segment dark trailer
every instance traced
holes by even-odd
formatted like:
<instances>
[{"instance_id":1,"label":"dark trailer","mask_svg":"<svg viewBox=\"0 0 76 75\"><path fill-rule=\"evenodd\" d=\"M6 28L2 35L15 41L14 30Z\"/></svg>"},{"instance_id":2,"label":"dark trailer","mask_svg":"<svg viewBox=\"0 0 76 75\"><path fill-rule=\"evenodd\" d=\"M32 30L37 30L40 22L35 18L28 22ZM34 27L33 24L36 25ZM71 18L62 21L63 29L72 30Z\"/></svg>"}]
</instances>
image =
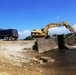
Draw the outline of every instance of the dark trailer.
<instances>
[{"instance_id":1,"label":"dark trailer","mask_svg":"<svg viewBox=\"0 0 76 75\"><path fill-rule=\"evenodd\" d=\"M14 41L18 39L18 31L15 29L0 29L0 39L4 39L6 41Z\"/></svg>"}]
</instances>

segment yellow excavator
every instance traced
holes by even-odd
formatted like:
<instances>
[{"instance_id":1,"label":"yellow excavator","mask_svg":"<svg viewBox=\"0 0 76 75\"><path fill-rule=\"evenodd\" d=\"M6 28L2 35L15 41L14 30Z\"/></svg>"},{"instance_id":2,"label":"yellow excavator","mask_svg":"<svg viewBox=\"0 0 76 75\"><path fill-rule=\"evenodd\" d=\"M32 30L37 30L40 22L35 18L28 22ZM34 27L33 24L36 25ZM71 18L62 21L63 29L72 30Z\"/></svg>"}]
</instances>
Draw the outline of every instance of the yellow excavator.
<instances>
[{"instance_id":1,"label":"yellow excavator","mask_svg":"<svg viewBox=\"0 0 76 75\"><path fill-rule=\"evenodd\" d=\"M73 33L69 38L73 37L76 33L70 25L65 21L61 22L63 23L59 22L55 23L51 23L47 25L46 26L44 29L38 30L32 30L31 35L32 37L36 38L43 37L47 37L48 35L48 29L53 27L64 26L68 29Z\"/></svg>"},{"instance_id":2,"label":"yellow excavator","mask_svg":"<svg viewBox=\"0 0 76 75\"><path fill-rule=\"evenodd\" d=\"M34 30L31 32L31 36L34 38L35 38L36 41L34 46L32 47L36 48L36 51L37 49L39 53L45 52L50 50L54 50L58 48L61 49L67 48L67 49L69 48L65 45L68 43L70 43L70 41L75 34L76 36L76 33L72 27L65 21L62 22L52 23L51 23L47 25L46 26L44 29L38 30ZM56 40L55 38L51 38L48 34L48 29L54 27L58 27L59 26L64 26L72 32L72 35L71 36L67 38L66 43L65 40L64 36L65 37L64 35L57 35ZM49 37L48 38L48 36L49 36ZM69 40L69 41L68 42L68 40ZM71 40L71 42L72 42L72 41Z\"/></svg>"}]
</instances>

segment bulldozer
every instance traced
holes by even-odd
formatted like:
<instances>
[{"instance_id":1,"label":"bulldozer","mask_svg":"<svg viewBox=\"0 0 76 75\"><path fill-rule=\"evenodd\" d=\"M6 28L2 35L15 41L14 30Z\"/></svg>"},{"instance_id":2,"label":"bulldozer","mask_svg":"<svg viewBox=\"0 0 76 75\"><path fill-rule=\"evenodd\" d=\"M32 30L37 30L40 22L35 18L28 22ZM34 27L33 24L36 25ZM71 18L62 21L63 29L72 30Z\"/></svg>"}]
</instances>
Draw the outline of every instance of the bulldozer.
<instances>
[{"instance_id":1,"label":"bulldozer","mask_svg":"<svg viewBox=\"0 0 76 75\"><path fill-rule=\"evenodd\" d=\"M58 46L57 43L58 45L57 40L49 38L48 31L49 28L55 27L64 26L68 29L69 29L70 32L71 30L72 35L68 37L68 39L72 38L75 34L76 36L76 33L72 27L65 21L62 22L52 23L47 24L45 28L40 30L32 30L31 35L33 38L36 38L36 43L38 44L36 44L39 52L41 52L39 53L43 52L57 48L58 48ZM64 36L63 35L63 37L64 37ZM64 42L64 44L65 44L65 43Z\"/></svg>"}]
</instances>

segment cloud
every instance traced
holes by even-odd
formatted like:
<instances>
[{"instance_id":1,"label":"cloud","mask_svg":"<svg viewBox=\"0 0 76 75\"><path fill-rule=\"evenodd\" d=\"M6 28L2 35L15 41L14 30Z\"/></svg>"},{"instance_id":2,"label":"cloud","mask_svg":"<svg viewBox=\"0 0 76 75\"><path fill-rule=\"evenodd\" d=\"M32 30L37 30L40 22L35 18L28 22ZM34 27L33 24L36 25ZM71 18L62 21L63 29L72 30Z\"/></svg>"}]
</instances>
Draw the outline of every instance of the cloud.
<instances>
[{"instance_id":1,"label":"cloud","mask_svg":"<svg viewBox=\"0 0 76 75\"><path fill-rule=\"evenodd\" d=\"M75 23L73 27L75 30L76 32L76 25Z\"/></svg>"},{"instance_id":2,"label":"cloud","mask_svg":"<svg viewBox=\"0 0 76 75\"><path fill-rule=\"evenodd\" d=\"M62 27L58 27L50 28L49 31L49 35L56 34L63 34L70 33L69 29L68 29L64 26ZM74 26L70 26L76 31L76 24L72 25Z\"/></svg>"},{"instance_id":3,"label":"cloud","mask_svg":"<svg viewBox=\"0 0 76 75\"><path fill-rule=\"evenodd\" d=\"M61 16L57 16L57 19L61 18L59 17Z\"/></svg>"},{"instance_id":4,"label":"cloud","mask_svg":"<svg viewBox=\"0 0 76 75\"><path fill-rule=\"evenodd\" d=\"M56 34L63 34L70 33L69 29L68 29L65 27L53 27L55 28L50 28L49 31L49 35Z\"/></svg>"},{"instance_id":5,"label":"cloud","mask_svg":"<svg viewBox=\"0 0 76 75\"><path fill-rule=\"evenodd\" d=\"M22 31L24 32L18 32L19 36L19 39L23 39L28 36L30 36L31 32L32 31L26 30Z\"/></svg>"}]
</instances>

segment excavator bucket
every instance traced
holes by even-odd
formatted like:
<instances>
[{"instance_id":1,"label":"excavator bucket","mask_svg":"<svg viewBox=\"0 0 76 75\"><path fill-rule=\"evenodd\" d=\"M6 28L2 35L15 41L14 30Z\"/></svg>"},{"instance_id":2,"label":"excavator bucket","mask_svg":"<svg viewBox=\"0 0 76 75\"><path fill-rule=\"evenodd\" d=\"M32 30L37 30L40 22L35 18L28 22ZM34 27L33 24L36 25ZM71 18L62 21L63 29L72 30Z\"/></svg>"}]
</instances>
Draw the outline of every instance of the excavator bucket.
<instances>
[{"instance_id":1,"label":"excavator bucket","mask_svg":"<svg viewBox=\"0 0 76 75\"><path fill-rule=\"evenodd\" d=\"M37 40L37 44L38 52L41 53L51 50L53 50L57 48L58 48L56 40L52 38L47 39L43 38L41 38Z\"/></svg>"}]
</instances>

